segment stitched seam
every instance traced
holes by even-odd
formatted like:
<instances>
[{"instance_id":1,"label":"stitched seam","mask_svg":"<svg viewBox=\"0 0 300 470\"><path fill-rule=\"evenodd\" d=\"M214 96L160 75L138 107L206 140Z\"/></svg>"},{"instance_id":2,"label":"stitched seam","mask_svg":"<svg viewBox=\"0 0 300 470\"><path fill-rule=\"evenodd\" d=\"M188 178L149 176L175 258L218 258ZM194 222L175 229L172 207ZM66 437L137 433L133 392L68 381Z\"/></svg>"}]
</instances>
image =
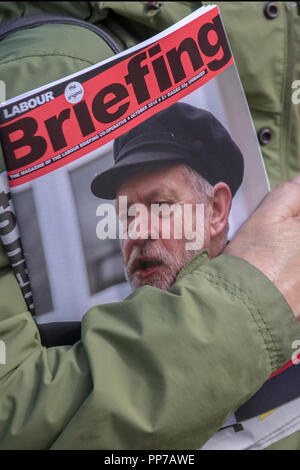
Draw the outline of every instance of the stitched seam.
<instances>
[{"instance_id":1,"label":"stitched seam","mask_svg":"<svg viewBox=\"0 0 300 470\"><path fill-rule=\"evenodd\" d=\"M257 305L248 295L248 294L243 291L237 286L223 277L217 274L212 275L212 274L205 271L200 268L199 267L199 271L206 274L211 277L216 277L220 279L226 283L232 286L236 289L243 295L247 298L251 305L252 303L258 313L265 327L265 328L268 332L272 341L274 349L276 352L277 356L279 356L279 352L277 348L271 332L268 327L262 315L260 310Z\"/></svg>"},{"instance_id":2,"label":"stitched seam","mask_svg":"<svg viewBox=\"0 0 300 470\"><path fill-rule=\"evenodd\" d=\"M0 65L9 63L14 62L21 59L36 57L48 57L46 56L53 57L67 57L73 59L82 61L89 64L90 65L94 65L94 63L89 61L88 60L66 54L59 53L53 54L55 53L51 54L35 54L22 56L5 62L0 62Z\"/></svg>"},{"instance_id":3,"label":"stitched seam","mask_svg":"<svg viewBox=\"0 0 300 470\"><path fill-rule=\"evenodd\" d=\"M259 308L255 302L248 296L248 294L241 290L239 287L217 274L213 276L209 273L200 269L198 270L206 274L211 277L216 277L220 279L224 282L230 285L239 291L242 295L246 297L249 303L253 305L259 316L259 317L263 324L265 329L268 333L272 343L277 358L279 358L279 351L277 347L271 332L267 325ZM266 347L271 358L272 355L270 350L269 352L269 348L267 344ZM253 317L256 322L257 324L257 320ZM264 340L264 336L261 332L263 338Z\"/></svg>"},{"instance_id":4,"label":"stitched seam","mask_svg":"<svg viewBox=\"0 0 300 470\"><path fill-rule=\"evenodd\" d=\"M180 280L200 267L205 260L210 259L208 254L205 249L201 254L201 258L198 256L194 257L191 261L184 266L177 276L176 280Z\"/></svg>"},{"instance_id":5,"label":"stitched seam","mask_svg":"<svg viewBox=\"0 0 300 470\"><path fill-rule=\"evenodd\" d=\"M213 275L197 267L194 271L197 269L199 273L200 271L206 278L206 279L214 285L224 289L227 292L232 295L233 298L238 299L243 303L249 312L256 325L258 331L262 339L267 352L270 363L271 373L273 370L272 366L273 362L272 357L275 350L278 359L279 355L278 350L275 344L271 333L264 320L258 307L246 293L242 291L239 287L217 274ZM262 332L262 329L249 306L244 300L243 297L246 298L249 304L254 307L258 315L270 337L273 347L274 352L270 350L270 346L266 343L265 338ZM216 277L220 279L228 285L239 291L242 297L240 297L220 283L215 282ZM277 364L274 364L274 371L277 367Z\"/></svg>"}]
</instances>

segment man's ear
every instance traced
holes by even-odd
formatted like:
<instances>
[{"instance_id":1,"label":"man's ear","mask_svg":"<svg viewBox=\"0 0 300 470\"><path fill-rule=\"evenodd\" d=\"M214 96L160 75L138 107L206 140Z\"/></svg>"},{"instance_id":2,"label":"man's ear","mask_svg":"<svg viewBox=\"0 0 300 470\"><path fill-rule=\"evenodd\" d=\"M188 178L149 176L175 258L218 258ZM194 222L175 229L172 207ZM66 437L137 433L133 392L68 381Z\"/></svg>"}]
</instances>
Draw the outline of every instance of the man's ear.
<instances>
[{"instance_id":1,"label":"man's ear","mask_svg":"<svg viewBox=\"0 0 300 470\"><path fill-rule=\"evenodd\" d=\"M213 239L221 234L226 227L228 222L228 218L231 206L232 198L231 191L228 185L223 182L219 182L214 186L213 191L213 195L211 199L211 208L210 231L210 235L211 239Z\"/></svg>"}]
</instances>

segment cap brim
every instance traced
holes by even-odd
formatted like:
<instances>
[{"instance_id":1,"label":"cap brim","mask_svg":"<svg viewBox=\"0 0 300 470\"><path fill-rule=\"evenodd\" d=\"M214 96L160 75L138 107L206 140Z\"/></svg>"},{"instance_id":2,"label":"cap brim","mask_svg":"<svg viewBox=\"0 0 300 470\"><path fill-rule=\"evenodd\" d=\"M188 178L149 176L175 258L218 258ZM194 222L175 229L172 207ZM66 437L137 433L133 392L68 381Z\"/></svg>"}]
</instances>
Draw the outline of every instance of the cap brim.
<instances>
[{"instance_id":1,"label":"cap brim","mask_svg":"<svg viewBox=\"0 0 300 470\"><path fill-rule=\"evenodd\" d=\"M139 154L136 153L130 156L116 164L112 167L101 173L94 178L91 184L91 190L94 195L99 198L111 200L116 198L116 194L118 189L123 182L127 180L129 176L137 171L142 170L146 165L152 167L160 163L162 164L169 163L177 163L186 162L183 156L171 154L161 154L149 152L144 152Z\"/></svg>"}]
</instances>

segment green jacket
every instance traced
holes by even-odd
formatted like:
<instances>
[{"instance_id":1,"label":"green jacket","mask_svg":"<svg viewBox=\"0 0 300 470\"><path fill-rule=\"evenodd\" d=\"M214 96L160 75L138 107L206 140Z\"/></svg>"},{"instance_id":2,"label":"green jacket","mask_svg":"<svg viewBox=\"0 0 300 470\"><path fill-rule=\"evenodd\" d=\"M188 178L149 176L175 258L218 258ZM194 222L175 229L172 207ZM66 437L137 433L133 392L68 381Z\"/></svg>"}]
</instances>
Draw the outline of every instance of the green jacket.
<instances>
[{"instance_id":1,"label":"green jacket","mask_svg":"<svg viewBox=\"0 0 300 470\"><path fill-rule=\"evenodd\" d=\"M291 343L299 337L299 327L285 300L269 280L252 266L237 258L225 254L211 261L203 254L187 265L169 292L149 287L140 288L123 302L94 307L84 317L82 323L82 339L72 347L45 348L41 345L36 325L29 315L5 256L2 253L0 293L1 307L0 338L6 342L6 365L0 365L0 448L6 449L196 449L211 437L242 403L248 400L262 385L269 375L291 358Z\"/></svg>"},{"instance_id":2,"label":"green jacket","mask_svg":"<svg viewBox=\"0 0 300 470\"><path fill-rule=\"evenodd\" d=\"M204 252L187 265L168 293L148 286L140 288L123 302L94 307L84 316L82 324L82 340L71 347L45 348L41 346L38 330L26 307L2 246L0 256L0 339L6 343L6 365L0 364L0 447L4 449L28 448L77 449L197 449L212 436L240 405L247 401L262 385L271 374L291 358L293 341L299 338L300 330L288 305L280 293L264 275L247 263L237 258L223 255L211 261ZM299 76L299 65L295 59L300 42L294 41L294 35L299 34L299 11L280 4L280 15L271 21L264 17L262 4L227 2L221 5L221 11L257 129L268 126L272 131L272 140L262 148L270 177L273 184L288 178L299 171L299 124L296 107L288 99L291 81ZM75 26L65 26L59 30L54 24L26 31L21 31L3 40L0 52L0 79L7 82L7 98L78 70L112 55L108 46L89 31ZM0 6L0 21L43 11L69 14L96 23L102 23L120 37L126 48L166 27L199 6L199 2L170 2L155 10L146 9L147 2L136 2L132 6L123 2L22 2L18 3L2 2ZM287 41L296 47L287 47Z\"/></svg>"}]
</instances>

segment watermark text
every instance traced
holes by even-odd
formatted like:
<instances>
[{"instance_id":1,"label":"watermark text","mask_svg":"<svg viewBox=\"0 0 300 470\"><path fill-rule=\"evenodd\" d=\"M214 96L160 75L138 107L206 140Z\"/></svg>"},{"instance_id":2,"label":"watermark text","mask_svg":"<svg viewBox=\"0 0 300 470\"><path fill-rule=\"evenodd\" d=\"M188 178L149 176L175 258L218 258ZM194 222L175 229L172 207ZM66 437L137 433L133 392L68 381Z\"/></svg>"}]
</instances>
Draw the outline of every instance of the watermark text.
<instances>
[{"instance_id":1,"label":"watermark text","mask_svg":"<svg viewBox=\"0 0 300 470\"><path fill-rule=\"evenodd\" d=\"M294 80L292 83L292 88L296 90L292 93L292 103L297 105L298 104L300 103L300 80Z\"/></svg>"},{"instance_id":2,"label":"watermark text","mask_svg":"<svg viewBox=\"0 0 300 470\"><path fill-rule=\"evenodd\" d=\"M0 80L0 104L4 102L5 100L6 102L6 85L4 81L2 80Z\"/></svg>"},{"instance_id":3,"label":"watermark text","mask_svg":"<svg viewBox=\"0 0 300 470\"><path fill-rule=\"evenodd\" d=\"M203 248L204 242L204 204L181 204L155 203L151 204L150 207L140 203L133 204L128 207L126 196L120 196L118 200L118 216L114 204L106 203L101 204L97 207L96 216L101 218L96 227L96 234L98 239L127 239L128 237L134 240L141 239L169 239L186 240L185 247L186 250L198 250Z\"/></svg>"},{"instance_id":4,"label":"watermark text","mask_svg":"<svg viewBox=\"0 0 300 470\"><path fill-rule=\"evenodd\" d=\"M292 343L291 347L292 349L296 349L296 350L292 355L292 357L291 359L293 364L296 365L300 363L300 340L296 340ZM297 349L295 348L299 348Z\"/></svg>"},{"instance_id":5,"label":"watermark text","mask_svg":"<svg viewBox=\"0 0 300 470\"><path fill-rule=\"evenodd\" d=\"M6 346L4 341L2 340L0 340L0 364L6 364Z\"/></svg>"}]
</instances>

